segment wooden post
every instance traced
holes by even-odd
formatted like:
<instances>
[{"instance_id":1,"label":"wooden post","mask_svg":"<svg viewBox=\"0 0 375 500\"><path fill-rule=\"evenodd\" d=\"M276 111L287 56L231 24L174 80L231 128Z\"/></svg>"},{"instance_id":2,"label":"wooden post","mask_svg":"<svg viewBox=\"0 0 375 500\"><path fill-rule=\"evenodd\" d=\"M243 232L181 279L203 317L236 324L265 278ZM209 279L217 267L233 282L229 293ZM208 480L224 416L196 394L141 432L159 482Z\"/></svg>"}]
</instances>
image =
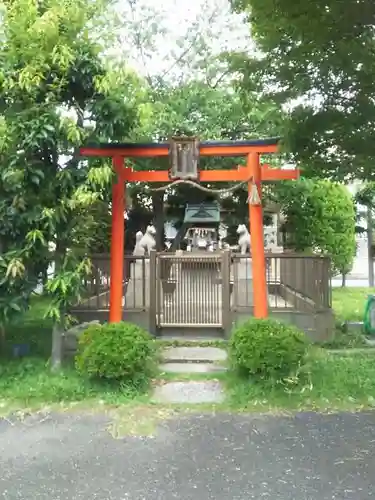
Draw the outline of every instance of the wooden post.
<instances>
[{"instance_id":1,"label":"wooden post","mask_svg":"<svg viewBox=\"0 0 375 500\"><path fill-rule=\"evenodd\" d=\"M231 281L231 255L230 250L224 250L222 253L221 265L222 283L222 323L224 335L225 338L229 338L231 331L232 327L231 294L231 290L232 286Z\"/></svg>"},{"instance_id":2,"label":"wooden post","mask_svg":"<svg viewBox=\"0 0 375 500\"><path fill-rule=\"evenodd\" d=\"M158 312L157 303L157 289L160 285L157 279L157 255L155 250L151 250L150 253L149 278L148 287L149 285L149 330L152 335L156 336L157 334L158 323L157 316Z\"/></svg>"},{"instance_id":3,"label":"wooden post","mask_svg":"<svg viewBox=\"0 0 375 500\"><path fill-rule=\"evenodd\" d=\"M249 202L249 220L251 240L252 270L253 274L254 315L257 318L266 318L268 314L267 284L266 281L266 262L264 248L264 240L263 213L261 201L262 197L261 188L261 169L258 153L250 153L247 158L247 165L249 176L252 175L252 180L248 184L248 189L249 201L253 184L255 183L260 199L260 204L252 204Z\"/></svg>"},{"instance_id":4,"label":"wooden post","mask_svg":"<svg viewBox=\"0 0 375 500\"><path fill-rule=\"evenodd\" d=\"M125 231L124 226L125 196L125 184L124 180L119 174L123 166L123 157L113 157L113 164L117 177L112 188L112 217L111 240L110 267L110 302L109 323L121 322L122 318L123 283L124 269L124 235Z\"/></svg>"}]
</instances>

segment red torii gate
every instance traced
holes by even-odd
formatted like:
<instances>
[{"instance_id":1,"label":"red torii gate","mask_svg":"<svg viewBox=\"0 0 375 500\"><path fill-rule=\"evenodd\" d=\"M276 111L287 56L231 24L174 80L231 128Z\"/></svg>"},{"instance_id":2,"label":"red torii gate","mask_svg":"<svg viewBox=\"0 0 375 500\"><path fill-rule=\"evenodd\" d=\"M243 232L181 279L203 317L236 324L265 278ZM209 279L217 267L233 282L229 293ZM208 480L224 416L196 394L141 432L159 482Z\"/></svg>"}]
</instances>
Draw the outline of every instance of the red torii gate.
<instances>
[{"instance_id":1,"label":"red torii gate","mask_svg":"<svg viewBox=\"0 0 375 500\"><path fill-rule=\"evenodd\" d=\"M260 165L260 154L278 153L279 138L274 138L259 140L229 141L208 141L199 143L199 156L246 156L247 160L246 166L238 166L234 169L224 170L203 170L198 172L198 182L248 182L249 200L255 185L259 196L258 201L249 204L249 216L253 277L254 307L254 317L263 318L268 316L266 269L264 246L263 211L261 203L262 192L261 185L262 181L272 181L297 179L299 175L298 169L289 170L272 168L268 165ZM126 182L133 182L166 183L171 182L169 171L135 171L125 165L125 158L139 158L166 157L170 155L170 143L125 143L121 144L113 143L106 144L88 145L80 148L80 155L90 157L111 157L117 177L112 189L112 220L110 266L110 303L109 322L118 322L122 320L123 279L124 259L124 214L126 206L125 193Z\"/></svg>"}]
</instances>

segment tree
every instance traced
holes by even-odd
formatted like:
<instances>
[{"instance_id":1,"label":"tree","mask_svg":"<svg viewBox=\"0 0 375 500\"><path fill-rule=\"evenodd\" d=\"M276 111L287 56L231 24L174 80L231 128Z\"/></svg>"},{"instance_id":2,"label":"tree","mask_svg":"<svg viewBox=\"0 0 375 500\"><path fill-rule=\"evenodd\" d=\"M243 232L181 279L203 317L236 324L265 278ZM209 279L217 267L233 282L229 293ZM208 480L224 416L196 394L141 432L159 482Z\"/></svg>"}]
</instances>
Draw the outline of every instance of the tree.
<instances>
[{"instance_id":1,"label":"tree","mask_svg":"<svg viewBox=\"0 0 375 500\"><path fill-rule=\"evenodd\" d=\"M292 0L231 0L235 11L246 13L258 51L251 54L237 53L233 60L233 69L242 75L242 87L247 94L255 89L289 109L289 118L286 122L285 146L295 155L295 159L304 166L306 175L342 180L357 178L372 180L374 176L373 166L375 155L375 102L372 97L375 89L375 68L373 64L373 57L375 46L374 30L375 18L375 4L370 0L347 0L344 6L340 0L326 0L322 2L296 2Z\"/></svg>"},{"instance_id":2,"label":"tree","mask_svg":"<svg viewBox=\"0 0 375 500\"><path fill-rule=\"evenodd\" d=\"M365 213L359 211L358 218L366 220L366 229L363 228L362 224L360 224L359 229L360 232L367 232L368 261L368 266L369 286L373 288L375 283L374 272L374 248L373 233L374 221L375 199L375 182L369 182L364 184L360 190L356 193L355 198L356 202L366 208Z\"/></svg>"},{"instance_id":3,"label":"tree","mask_svg":"<svg viewBox=\"0 0 375 500\"><path fill-rule=\"evenodd\" d=\"M351 270L356 249L355 234L356 220L354 202L345 186L327 180L311 179L301 179L297 181L282 182L275 192L275 200L280 204L282 211L285 215L285 221L284 230L286 234L286 246L298 252L316 251L331 257L333 274L339 273L345 275Z\"/></svg>"},{"instance_id":4,"label":"tree","mask_svg":"<svg viewBox=\"0 0 375 500\"><path fill-rule=\"evenodd\" d=\"M3 5L2 44L0 51L0 121L2 132L0 155L0 192L1 242L0 323L2 327L14 315L27 308L30 296L43 270L51 259L47 242L56 241L56 276L48 285L51 301L49 315L55 320L54 352L58 351L59 332L64 325L69 304L81 294L82 275L90 272L90 262L85 256L98 224L94 216L112 178L111 166L107 164L81 162L76 154L79 144L86 140L124 139L137 120L136 99L138 79L132 74L104 64L100 55L104 47L95 43L90 36L89 27L96 33L95 20L107 5L99 1L48 0L44 4L14 0Z\"/></svg>"},{"instance_id":5,"label":"tree","mask_svg":"<svg viewBox=\"0 0 375 500\"><path fill-rule=\"evenodd\" d=\"M242 43L248 41L239 28L243 26L237 17L227 12L221 12L218 2L207 2L205 7L187 27L176 39L176 44L172 50L167 49L164 58L161 54L163 48L158 45L158 37L166 36L161 18L151 12L142 23L137 23L137 12L133 13L129 27L136 53L147 79L148 85L148 96L147 119L143 120L141 129L136 131L134 140L146 140L167 141L171 135L179 134L196 135L202 140L230 140L252 138L267 135L277 135L278 127L281 121L279 109L269 103L253 98L243 102L232 83L228 64L214 45L215 34L221 33L222 40L229 40L233 34L241 33ZM157 231L157 245L159 249L163 248L164 204L168 207L167 212L168 216L181 220L186 201L197 202L208 200L211 196L189 186L179 186L165 192L153 192L151 188L160 186L137 186L132 188L137 193L142 192L144 199L149 197L155 216L154 221ZM239 163L237 158L201 158L199 168L230 168ZM136 161L136 168L145 169L153 168L168 169L168 164L165 159L160 161ZM161 67L152 73L147 69L154 56L162 60ZM225 42L219 46L221 50L229 49L231 43ZM178 233L171 250L175 249L181 235ZM247 209L244 203L242 212L247 218ZM145 4L141 3L143 13ZM140 4L135 5L140 10ZM211 187L225 187L216 185Z\"/></svg>"},{"instance_id":6,"label":"tree","mask_svg":"<svg viewBox=\"0 0 375 500\"><path fill-rule=\"evenodd\" d=\"M245 103L241 100L232 83L230 68L223 54L232 48L247 47L249 40L242 18L230 12L229 7L216 0L203 0L189 19L181 19L178 2L171 3L165 11L147 0L125 3L124 11L119 13L119 28L118 58L126 57L146 77L148 104L143 107L143 118L141 127L133 132L134 141L167 141L172 134L184 133L199 136L201 140L219 139L242 139L277 133L278 112L274 106L252 99ZM206 200L208 196L190 186L182 186L163 192L152 191L156 186L131 186L132 198L141 196L145 205L152 207L157 234L157 248L163 249L164 208L166 204L168 216L181 220L186 201L195 202ZM199 168L230 168L238 163L238 159L201 158ZM159 161L135 161L135 169L168 169L167 159ZM179 14L179 27L173 25L173 13ZM178 242L179 235L170 249L173 250ZM247 218L247 211L245 203L242 211ZM220 44L215 43L220 37Z\"/></svg>"}]
</instances>

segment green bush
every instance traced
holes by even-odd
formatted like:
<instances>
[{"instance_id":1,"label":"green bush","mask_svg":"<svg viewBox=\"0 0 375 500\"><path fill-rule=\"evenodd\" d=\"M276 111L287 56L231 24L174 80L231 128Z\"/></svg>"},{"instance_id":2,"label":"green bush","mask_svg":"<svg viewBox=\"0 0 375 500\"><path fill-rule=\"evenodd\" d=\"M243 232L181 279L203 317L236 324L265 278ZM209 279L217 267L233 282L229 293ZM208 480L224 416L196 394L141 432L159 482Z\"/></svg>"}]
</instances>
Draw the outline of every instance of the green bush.
<instances>
[{"instance_id":1,"label":"green bush","mask_svg":"<svg viewBox=\"0 0 375 500\"><path fill-rule=\"evenodd\" d=\"M83 375L110 380L117 380L133 382L146 379L151 376L155 368L156 352L155 342L150 334L135 324L125 322L100 325L92 325L80 336L75 362L76 369Z\"/></svg>"},{"instance_id":2,"label":"green bush","mask_svg":"<svg viewBox=\"0 0 375 500\"><path fill-rule=\"evenodd\" d=\"M251 375L266 379L274 379L279 380L285 378L294 373L304 361L308 348L308 342L304 333L292 326L270 319L252 319L234 328L229 344L229 356L232 368L241 374L247 376Z\"/></svg>"}]
</instances>

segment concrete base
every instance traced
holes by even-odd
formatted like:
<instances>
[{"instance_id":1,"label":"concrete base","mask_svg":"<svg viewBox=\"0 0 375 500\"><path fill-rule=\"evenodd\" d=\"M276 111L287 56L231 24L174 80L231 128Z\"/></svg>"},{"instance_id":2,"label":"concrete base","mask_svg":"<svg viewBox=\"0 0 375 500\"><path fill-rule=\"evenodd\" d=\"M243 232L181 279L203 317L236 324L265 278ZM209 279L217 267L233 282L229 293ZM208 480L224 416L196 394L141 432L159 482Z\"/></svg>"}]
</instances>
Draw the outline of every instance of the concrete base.
<instances>
[{"instance_id":1,"label":"concrete base","mask_svg":"<svg viewBox=\"0 0 375 500\"><path fill-rule=\"evenodd\" d=\"M366 345L370 347L375 347L375 339L374 337L370 338L371 337L365 337L364 340Z\"/></svg>"},{"instance_id":2,"label":"concrete base","mask_svg":"<svg viewBox=\"0 0 375 500\"><path fill-rule=\"evenodd\" d=\"M344 327L347 332L359 333L363 333L364 329L364 323L362 322L355 322L347 321L344 323Z\"/></svg>"},{"instance_id":3,"label":"concrete base","mask_svg":"<svg viewBox=\"0 0 375 500\"><path fill-rule=\"evenodd\" d=\"M301 330L305 332L308 337L314 342L320 342L333 340L335 333L335 328L333 311L330 309L314 312L301 312L293 310L272 310L269 312L269 316L283 322L294 325ZM243 311L234 313L234 325L239 324L253 317L253 312Z\"/></svg>"},{"instance_id":4,"label":"concrete base","mask_svg":"<svg viewBox=\"0 0 375 500\"><path fill-rule=\"evenodd\" d=\"M334 338L335 331L334 316L331 309L313 312L302 312L287 308L289 309L270 310L270 317L293 324L306 333L311 340L316 342L329 341ZM226 336L224 330L219 327L199 327L169 326L158 329L155 333L157 337L170 338L200 339L204 340L229 338L230 334L229 329ZM72 312L79 322L97 320L103 323L108 321L109 317L109 310L82 310L78 309ZM149 311L123 311L123 320L137 324L146 330L151 332L150 325L150 318ZM252 308L244 308L238 311L231 311L231 322L232 327L253 317L253 313ZM72 339L66 349L71 355L75 352L76 339Z\"/></svg>"}]
</instances>

